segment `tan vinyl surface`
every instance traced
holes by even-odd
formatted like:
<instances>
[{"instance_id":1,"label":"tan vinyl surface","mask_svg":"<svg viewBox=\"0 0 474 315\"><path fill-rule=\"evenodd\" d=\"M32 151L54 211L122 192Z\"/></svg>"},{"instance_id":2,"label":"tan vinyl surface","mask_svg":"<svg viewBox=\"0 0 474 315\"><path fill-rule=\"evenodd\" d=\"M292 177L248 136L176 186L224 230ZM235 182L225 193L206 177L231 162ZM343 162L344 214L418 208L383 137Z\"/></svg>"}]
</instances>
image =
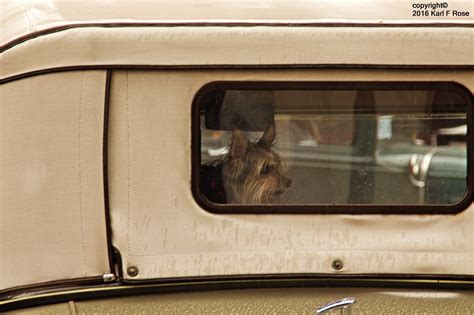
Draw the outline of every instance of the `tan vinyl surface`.
<instances>
[{"instance_id":1,"label":"tan vinyl surface","mask_svg":"<svg viewBox=\"0 0 474 315\"><path fill-rule=\"evenodd\" d=\"M335 71L301 71L196 71L190 72L174 71L117 71L113 73L111 102L109 147L110 199L114 245L121 252L125 277L130 278L125 271L130 266L138 267L139 273L134 279L244 274L293 273L375 273L474 274L474 206L457 215L398 215L394 216L370 215L218 215L207 212L198 206L191 193L191 103L196 92L207 82L223 80L268 80L335 81L344 80L369 81L376 77L380 81L402 81L408 79L416 81L456 81L474 89L474 77L471 71L431 71L428 75L420 71ZM344 269L335 272L330 264L336 257L344 261Z\"/></svg>"},{"instance_id":2,"label":"tan vinyl surface","mask_svg":"<svg viewBox=\"0 0 474 315\"><path fill-rule=\"evenodd\" d=\"M15 46L0 54L0 79L40 70L74 66L134 65L157 66L275 65L345 65L474 65L473 37L474 28L453 27L445 28L420 28L400 27L380 28L352 27L348 28L314 27L261 27L130 27L108 28L99 27L75 28L37 37Z\"/></svg>"},{"instance_id":3,"label":"tan vinyl surface","mask_svg":"<svg viewBox=\"0 0 474 315\"><path fill-rule=\"evenodd\" d=\"M352 314L472 314L474 307L474 293L467 291L422 290L406 289L370 289L356 288L352 289L342 288L325 289L321 288L286 288L282 289L264 289L230 290L174 293L124 297L84 301L73 301L56 305L35 307L5 313L9 314L56 314L60 312L64 314L315 314L316 309L334 301L347 297L354 297L357 301L352 307ZM334 311L327 314L339 314L340 311Z\"/></svg>"},{"instance_id":4,"label":"tan vinyl surface","mask_svg":"<svg viewBox=\"0 0 474 315\"><path fill-rule=\"evenodd\" d=\"M202 0L148 1L144 0L134 1L107 1L93 0L86 1L44 0L40 1L24 0L20 1L10 0L3 0L2 5L1 25L8 24L0 34L0 45L23 35L53 27L70 24L119 22L194 21L217 21L232 22L266 21L277 22L288 21L299 22L303 21L324 22L355 22L388 23L392 22L403 23L431 23L436 22L465 23L472 22L472 2L468 0L449 0L450 9L465 11L471 10L471 16L457 17L450 16L438 17L413 17L412 10L412 2L408 0L394 1L379 0L375 1L337 1L325 0L267 1L259 0L231 1Z\"/></svg>"},{"instance_id":5,"label":"tan vinyl surface","mask_svg":"<svg viewBox=\"0 0 474 315\"><path fill-rule=\"evenodd\" d=\"M50 281L95 276L100 276L108 271L102 167L102 148L105 83L105 71L77 72L50 74L0 85L1 100L0 113L0 179L0 289Z\"/></svg>"},{"instance_id":6,"label":"tan vinyl surface","mask_svg":"<svg viewBox=\"0 0 474 315\"><path fill-rule=\"evenodd\" d=\"M197 70L196 67L301 66L416 66L456 66L466 69L474 65L473 1L449 1L451 9L471 10L471 17L455 19L411 19L413 1L237 1L158 1L125 2L121 1L65 1L7 0L1 2L1 44L54 27L71 28L17 42L0 54L0 80L23 77L0 85L0 289L58 280L97 276L109 272L104 207L103 154L104 107L106 70L68 71L28 76L36 71L56 71L65 67L149 66L156 67L190 67L193 71L177 70L131 71L113 70L109 130L109 179L113 242L122 255L124 272L130 265L139 268L138 279L281 273L378 273L474 275L474 205L458 215L398 216L306 215L214 215L200 208L191 194L191 103L196 92L207 83L220 80L381 81L456 81L474 91L474 74L472 70L308 70ZM213 27L123 26L140 23L222 23ZM326 23L369 23L383 27L329 27ZM71 27L88 23L122 23L121 27ZM272 26L268 23L308 23L321 23L317 26ZM330 267L336 257L344 261L344 268L337 272ZM450 27L408 26L412 24L453 23ZM225 23L267 23L263 26L229 26Z\"/></svg>"}]
</instances>

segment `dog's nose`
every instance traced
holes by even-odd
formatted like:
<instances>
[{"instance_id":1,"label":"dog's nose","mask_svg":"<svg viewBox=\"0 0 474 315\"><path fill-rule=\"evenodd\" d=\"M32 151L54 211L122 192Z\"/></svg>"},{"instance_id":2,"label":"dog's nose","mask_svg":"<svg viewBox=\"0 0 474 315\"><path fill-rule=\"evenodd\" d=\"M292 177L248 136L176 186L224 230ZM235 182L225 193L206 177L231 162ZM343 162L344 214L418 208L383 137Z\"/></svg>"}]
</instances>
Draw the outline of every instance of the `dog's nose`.
<instances>
[{"instance_id":1,"label":"dog's nose","mask_svg":"<svg viewBox=\"0 0 474 315\"><path fill-rule=\"evenodd\" d=\"M285 185L286 187L290 187L291 183L292 183L291 179L287 178L285 178Z\"/></svg>"}]
</instances>

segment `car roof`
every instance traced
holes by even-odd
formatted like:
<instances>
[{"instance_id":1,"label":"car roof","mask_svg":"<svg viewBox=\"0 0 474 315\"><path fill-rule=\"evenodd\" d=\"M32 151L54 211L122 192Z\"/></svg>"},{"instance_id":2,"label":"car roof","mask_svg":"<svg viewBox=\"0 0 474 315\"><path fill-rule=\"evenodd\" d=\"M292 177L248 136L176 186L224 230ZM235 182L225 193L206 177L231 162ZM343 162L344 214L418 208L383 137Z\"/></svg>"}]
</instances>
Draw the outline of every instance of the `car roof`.
<instances>
[{"instance_id":1,"label":"car roof","mask_svg":"<svg viewBox=\"0 0 474 315\"><path fill-rule=\"evenodd\" d=\"M2 24L0 55L1 63L0 80L40 71L81 67L105 67L129 65L140 66L206 67L272 65L299 66L303 65L386 66L473 66L472 39L474 25L472 17L448 18L430 17L412 18L412 3L408 1L391 2L383 1L340 1L319 0L315 1L194 1L158 2L94 1L81 2L47 1L2 2ZM472 5L468 0L448 4L461 10Z\"/></svg>"},{"instance_id":2,"label":"car roof","mask_svg":"<svg viewBox=\"0 0 474 315\"><path fill-rule=\"evenodd\" d=\"M388 1L380 0L370 1L366 0L354 1L313 0L283 1L246 0L242 1L229 0L155 1L116 1L112 0L106 1L93 0L85 1L16 1L8 0L2 3L2 26L1 45L27 34L54 27L75 24L98 23L151 22L225 22L229 23L244 22L272 22L276 23L289 22L299 23L304 22L362 23L385 24L390 23L407 24L414 23L418 24L437 23L470 24L474 23L473 16L441 17L434 16L412 17L413 1ZM472 1L458 0L449 2L450 8L461 10L467 10L472 9Z\"/></svg>"}]
</instances>

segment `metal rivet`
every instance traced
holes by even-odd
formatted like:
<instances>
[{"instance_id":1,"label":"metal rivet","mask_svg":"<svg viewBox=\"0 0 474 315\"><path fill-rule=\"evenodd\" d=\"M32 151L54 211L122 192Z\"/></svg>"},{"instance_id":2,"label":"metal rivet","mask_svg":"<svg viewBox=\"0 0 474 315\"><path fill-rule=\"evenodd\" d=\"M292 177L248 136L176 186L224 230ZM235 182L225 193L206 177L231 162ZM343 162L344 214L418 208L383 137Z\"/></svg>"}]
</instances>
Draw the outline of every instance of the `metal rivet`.
<instances>
[{"instance_id":1,"label":"metal rivet","mask_svg":"<svg viewBox=\"0 0 474 315\"><path fill-rule=\"evenodd\" d=\"M132 266L127 268L127 273L130 277L134 277L138 275L139 272L137 267Z\"/></svg>"},{"instance_id":2,"label":"metal rivet","mask_svg":"<svg viewBox=\"0 0 474 315\"><path fill-rule=\"evenodd\" d=\"M333 260L331 265L334 270L341 270L343 268L343 264L342 260L338 259L335 259Z\"/></svg>"},{"instance_id":3,"label":"metal rivet","mask_svg":"<svg viewBox=\"0 0 474 315\"><path fill-rule=\"evenodd\" d=\"M113 274L104 274L103 277L104 282L112 282L116 280L116 276Z\"/></svg>"}]
</instances>

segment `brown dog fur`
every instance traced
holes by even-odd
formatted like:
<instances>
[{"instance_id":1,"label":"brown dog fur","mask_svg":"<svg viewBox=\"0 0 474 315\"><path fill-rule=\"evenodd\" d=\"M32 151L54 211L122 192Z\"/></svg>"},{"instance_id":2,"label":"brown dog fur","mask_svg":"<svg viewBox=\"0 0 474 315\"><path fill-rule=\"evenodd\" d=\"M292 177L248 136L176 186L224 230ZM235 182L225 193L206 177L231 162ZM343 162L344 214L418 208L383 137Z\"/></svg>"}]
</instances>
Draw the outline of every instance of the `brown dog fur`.
<instances>
[{"instance_id":1,"label":"brown dog fur","mask_svg":"<svg viewBox=\"0 0 474 315\"><path fill-rule=\"evenodd\" d=\"M271 149L276 134L274 125L270 125L264 133L261 139L257 142L252 142L238 129L234 130L232 136L232 141L228 155L224 161L222 171L223 179L223 183L227 199L227 203L238 204L263 204L270 203L278 196L282 194L291 185L291 180L284 175L282 171L280 156Z\"/></svg>"}]
</instances>

